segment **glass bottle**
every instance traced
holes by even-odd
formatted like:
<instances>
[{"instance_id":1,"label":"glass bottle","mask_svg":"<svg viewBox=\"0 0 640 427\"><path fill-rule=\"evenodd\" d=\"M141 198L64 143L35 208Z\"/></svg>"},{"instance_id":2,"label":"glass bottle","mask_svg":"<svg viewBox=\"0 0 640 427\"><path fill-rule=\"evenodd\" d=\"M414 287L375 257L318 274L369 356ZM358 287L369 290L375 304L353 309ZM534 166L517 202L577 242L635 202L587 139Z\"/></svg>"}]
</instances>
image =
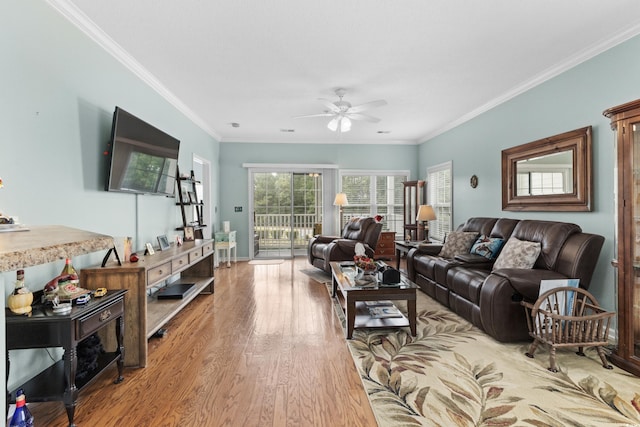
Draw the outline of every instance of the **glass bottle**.
<instances>
[{"instance_id":1,"label":"glass bottle","mask_svg":"<svg viewBox=\"0 0 640 427\"><path fill-rule=\"evenodd\" d=\"M10 422L9 427L33 427L34 423L34 418L26 405L26 398L22 389L19 389L16 394L16 406L15 411L12 417Z\"/></svg>"},{"instance_id":2,"label":"glass bottle","mask_svg":"<svg viewBox=\"0 0 640 427\"><path fill-rule=\"evenodd\" d=\"M33 295L25 285L24 280L24 270L17 270L17 274L15 286L13 293L7 297L7 305L14 314L27 314L31 313L32 309L31 305L33 301Z\"/></svg>"},{"instance_id":3,"label":"glass bottle","mask_svg":"<svg viewBox=\"0 0 640 427\"><path fill-rule=\"evenodd\" d=\"M79 283L78 274L76 270L73 266L72 262L70 258L66 258L65 262L65 266L63 268L61 272L61 275L72 275L75 277L70 280L71 283L75 283L75 284Z\"/></svg>"}]
</instances>

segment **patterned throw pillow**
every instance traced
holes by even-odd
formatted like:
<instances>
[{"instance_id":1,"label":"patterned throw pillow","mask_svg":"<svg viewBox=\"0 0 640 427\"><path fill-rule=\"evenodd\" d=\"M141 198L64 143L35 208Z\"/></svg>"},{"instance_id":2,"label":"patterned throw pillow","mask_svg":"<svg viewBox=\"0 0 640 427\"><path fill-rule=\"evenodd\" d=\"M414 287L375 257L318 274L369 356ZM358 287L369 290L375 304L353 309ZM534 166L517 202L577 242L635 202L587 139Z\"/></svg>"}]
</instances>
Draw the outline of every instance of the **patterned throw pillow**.
<instances>
[{"instance_id":1,"label":"patterned throw pillow","mask_svg":"<svg viewBox=\"0 0 640 427\"><path fill-rule=\"evenodd\" d=\"M500 238L492 238L485 235L481 235L475 242L471 248L470 253L480 255L488 259L492 260L496 258L504 242L504 240Z\"/></svg>"},{"instance_id":2,"label":"patterned throw pillow","mask_svg":"<svg viewBox=\"0 0 640 427\"><path fill-rule=\"evenodd\" d=\"M539 242L522 241L512 236L506 243L503 249L493 267L494 270L505 268L531 269L534 265L541 251L541 246Z\"/></svg>"},{"instance_id":3,"label":"patterned throw pillow","mask_svg":"<svg viewBox=\"0 0 640 427\"><path fill-rule=\"evenodd\" d=\"M457 255L468 253L478 234L477 232L451 232L447 237L443 247L438 255L444 258L453 258Z\"/></svg>"}]
</instances>

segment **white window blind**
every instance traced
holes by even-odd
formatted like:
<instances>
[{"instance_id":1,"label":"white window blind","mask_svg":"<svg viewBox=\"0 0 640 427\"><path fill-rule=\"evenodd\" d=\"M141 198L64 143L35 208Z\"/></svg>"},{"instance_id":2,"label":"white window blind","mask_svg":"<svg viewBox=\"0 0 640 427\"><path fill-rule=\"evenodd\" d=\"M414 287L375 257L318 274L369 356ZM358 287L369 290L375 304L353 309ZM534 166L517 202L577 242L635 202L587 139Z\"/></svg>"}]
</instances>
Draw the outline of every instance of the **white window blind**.
<instances>
[{"instance_id":1,"label":"white window blind","mask_svg":"<svg viewBox=\"0 0 640 427\"><path fill-rule=\"evenodd\" d=\"M392 231L399 235L403 234L403 182L408 179L408 172L392 171L341 171L340 190L347 195L348 205L344 207L343 218L345 222L352 217L380 215L384 217L382 221L384 231Z\"/></svg>"},{"instance_id":2,"label":"white window blind","mask_svg":"<svg viewBox=\"0 0 640 427\"><path fill-rule=\"evenodd\" d=\"M429 222L429 236L436 240L443 241L447 233L452 232L452 162L447 162L427 168L427 201L434 209L436 216L436 220Z\"/></svg>"}]
</instances>

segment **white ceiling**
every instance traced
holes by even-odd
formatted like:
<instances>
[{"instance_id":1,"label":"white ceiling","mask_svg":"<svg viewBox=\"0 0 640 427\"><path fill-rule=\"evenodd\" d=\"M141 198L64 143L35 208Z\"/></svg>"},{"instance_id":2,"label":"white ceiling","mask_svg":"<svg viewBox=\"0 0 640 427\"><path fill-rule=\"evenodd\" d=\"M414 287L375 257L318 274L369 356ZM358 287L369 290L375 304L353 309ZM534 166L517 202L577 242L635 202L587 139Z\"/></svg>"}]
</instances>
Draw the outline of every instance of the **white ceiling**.
<instances>
[{"instance_id":1,"label":"white ceiling","mask_svg":"<svg viewBox=\"0 0 640 427\"><path fill-rule=\"evenodd\" d=\"M640 33L640 0L331 0L317 1L283 0L108 0L48 0L50 4L132 69L213 136L222 142L417 143L451 128L597 54ZM319 113L326 109L317 98L336 99L334 89L347 88L345 99L355 105L383 98L389 104L366 112L381 119L380 123L354 122L351 132L340 134L326 128L329 118L292 118L296 116ZM295 132L284 133L280 130L293 128Z\"/></svg>"}]
</instances>

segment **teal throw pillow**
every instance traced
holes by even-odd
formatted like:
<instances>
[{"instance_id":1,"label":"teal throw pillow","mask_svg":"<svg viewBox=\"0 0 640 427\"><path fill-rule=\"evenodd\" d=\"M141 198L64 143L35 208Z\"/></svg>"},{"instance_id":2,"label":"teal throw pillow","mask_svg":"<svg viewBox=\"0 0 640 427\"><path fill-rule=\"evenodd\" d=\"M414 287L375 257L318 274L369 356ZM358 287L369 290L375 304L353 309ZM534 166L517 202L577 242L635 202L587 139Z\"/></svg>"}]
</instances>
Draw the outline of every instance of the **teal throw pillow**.
<instances>
[{"instance_id":1,"label":"teal throw pillow","mask_svg":"<svg viewBox=\"0 0 640 427\"><path fill-rule=\"evenodd\" d=\"M475 242L471 248L470 253L480 255L488 259L492 260L496 258L498 254L504 243L504 240L500 238L493 238L483 235L482 234Z\"/></svg>"}]
</instances>

